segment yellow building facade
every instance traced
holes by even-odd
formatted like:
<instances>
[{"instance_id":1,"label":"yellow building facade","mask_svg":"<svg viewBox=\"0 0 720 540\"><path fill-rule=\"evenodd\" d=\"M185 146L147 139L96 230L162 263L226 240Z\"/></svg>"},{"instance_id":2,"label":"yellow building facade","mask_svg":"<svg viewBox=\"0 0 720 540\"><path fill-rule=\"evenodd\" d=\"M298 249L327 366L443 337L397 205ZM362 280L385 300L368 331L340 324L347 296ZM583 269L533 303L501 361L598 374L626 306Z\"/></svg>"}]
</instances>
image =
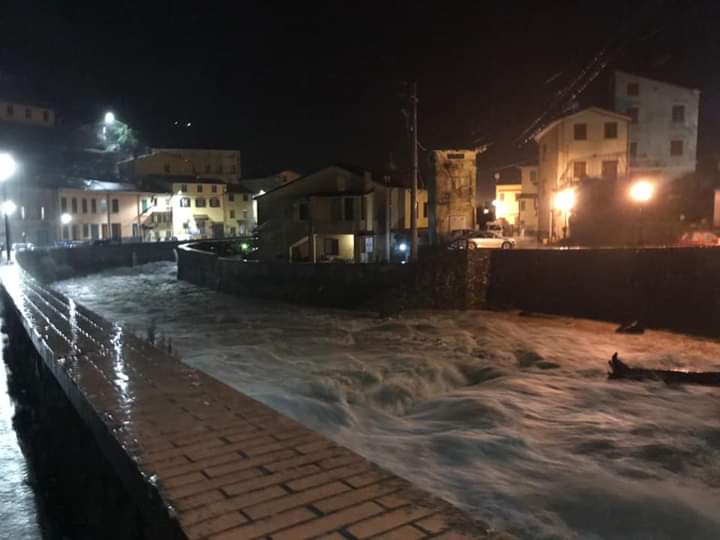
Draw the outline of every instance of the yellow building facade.
<instances>
[{"instance_id":1,"label":"yellow building facade","mask_svg":"<svg viewBox=\"0 0 720 540\"><path fill-rule=\"evenodd\" d=\"M225 196L227 189L226 184L210 179L196 179L191 181L172 182L171 186L172 192L171 203L173 232L173 236L180 240L211 238L222 238L225 234Z\"/></svg>"}]
</instances>

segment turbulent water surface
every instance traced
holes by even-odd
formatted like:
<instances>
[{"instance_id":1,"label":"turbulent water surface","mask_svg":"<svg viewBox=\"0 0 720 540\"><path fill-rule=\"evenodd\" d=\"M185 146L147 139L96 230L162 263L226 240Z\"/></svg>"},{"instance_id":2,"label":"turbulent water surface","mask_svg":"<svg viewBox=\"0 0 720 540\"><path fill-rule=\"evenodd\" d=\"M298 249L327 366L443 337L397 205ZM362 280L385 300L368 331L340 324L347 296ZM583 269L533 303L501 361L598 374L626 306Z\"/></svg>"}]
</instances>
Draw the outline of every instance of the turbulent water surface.
<instances>
[{"instance_id":1,"label":"turbulent water surface","mask_svg":"<svg viewBox=\"0 0 720 540\"><path fill-rule=\"evenodd\" d=\"M59 282L56 288L110 319L125 323L142 335L155 319L159 334L171 337L183 360L317 430L500 528L524 538L704 538L720 539L720 389L697 387L669 387L660 383L608 382L605 364L615 350L632 365L720 370L720 344L657 331L635 336L615 335L612 324L485 312L415 312L387 321L363 314L310 308L228 296L176 281L174 264L160 263Z\"/></svg>"}]
</instances>

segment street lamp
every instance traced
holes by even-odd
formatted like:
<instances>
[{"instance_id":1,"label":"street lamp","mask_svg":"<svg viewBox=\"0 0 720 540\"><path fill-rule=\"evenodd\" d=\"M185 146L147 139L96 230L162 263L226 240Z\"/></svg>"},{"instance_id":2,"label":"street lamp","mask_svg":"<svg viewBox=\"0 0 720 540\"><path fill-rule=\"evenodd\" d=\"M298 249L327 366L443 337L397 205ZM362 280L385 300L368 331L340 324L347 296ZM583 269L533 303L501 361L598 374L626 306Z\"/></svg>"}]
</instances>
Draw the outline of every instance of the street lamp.
<instances>
[{"instance_id":1,"label":"street lamp","mask_svg":"<svg viewBox=\"0 0 720 540\"><path fill-rule=\"evenodd\" d=\"M115 116L113 112L109 111L105 113L104 118L104 124L108 126L114 124L115 120Z\"/></svg>"},{"instance_id":2,"label":"street lamp","mask_svg":"<svg viewBox=\"0 0 720 540\"><path fill-rule=\"evenodd\" d=\"M5 215L9 216L13 215L17 208L17 205L11 200L5 200L0 206L0 210L4 216Z\"/></svg>"},{"instance_id":3,"label":"street lamp","mask_svg":"<svg viewBox=\"0 0 720 540\"><path fill-rule=\"evenodd\" d=\"M63 225L67 225L68 224L72 221L72 217L71 215L67 213L63 213L60 218L60 220Z\"/></svg>"},{"instance_id":4,"label":"street lamp","mask_svg":"<svg viewBox=\"0 0 720 540\"><path fill-rule=\"evenodd\" d=\"M569 216L575 205L576 201L576 196L574 188L567 188L555 194L554 203L554 207L558 210L563 213L564 217L563 234L563 239L567 238L567 233L569 225Z\"/></svg>"},{"instance_id":5,"label":"street lamp","mask_svg":"<svg viewBox=\"0 0 720 540\"><path fill-rule=\"evenodd\" d=\"M15 204L10 201L7 201L6 192L6 181L15 174L17 168L17 164L11 154L7 153L0 153L0 183L2 183L2 193L3 205L2 209L4 217L5 237L7 260L10 264L11 256L9 222L8 217L11 212L7 211L11 209L8 203L11 203L14 208Z\"/></svg>"},{"instance_id":6,"label":"street lamp","mask_svg":"<svg viewBox=\"0 0 720 540\"><path fill-rule=\"evenodd\" d=\"M631 200L639 206L638 241L641 246L643 243L642 229L643 225L643 213L645 205L654 197L655 191L655 184L649 180L641 179L636 181L631 185L628 193Z\"/></svg>"}]
</instances>

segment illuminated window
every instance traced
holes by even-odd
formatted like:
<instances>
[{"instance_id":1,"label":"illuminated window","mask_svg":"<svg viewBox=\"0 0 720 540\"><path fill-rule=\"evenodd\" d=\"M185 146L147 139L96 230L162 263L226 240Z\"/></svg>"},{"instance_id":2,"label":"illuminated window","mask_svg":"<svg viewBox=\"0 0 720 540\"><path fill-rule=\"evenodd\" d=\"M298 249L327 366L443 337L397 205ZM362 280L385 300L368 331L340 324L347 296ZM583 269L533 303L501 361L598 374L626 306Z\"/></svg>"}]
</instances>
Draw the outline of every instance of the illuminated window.
<instances>
[{"instance_id":1,"label":"illuminated window","mask_svg":"<svg viewBox=\"0 0 720 540\"><path fill-rule=\"evenodd\" d=\"M202 193L203 191L203 186L204 185L201 184L197 185L197 191L198 193Z\"/></svg>"},{"instance_id":2,"label":"illuminated window","mask_svg":"<svg viewBox=\"0 0 720 540\"><path fill-rule=\"evenodd\" d=\"M190 206L190 198L185 197L180 199L180 207L189 208Z\"/></svg>"}]
</instances>

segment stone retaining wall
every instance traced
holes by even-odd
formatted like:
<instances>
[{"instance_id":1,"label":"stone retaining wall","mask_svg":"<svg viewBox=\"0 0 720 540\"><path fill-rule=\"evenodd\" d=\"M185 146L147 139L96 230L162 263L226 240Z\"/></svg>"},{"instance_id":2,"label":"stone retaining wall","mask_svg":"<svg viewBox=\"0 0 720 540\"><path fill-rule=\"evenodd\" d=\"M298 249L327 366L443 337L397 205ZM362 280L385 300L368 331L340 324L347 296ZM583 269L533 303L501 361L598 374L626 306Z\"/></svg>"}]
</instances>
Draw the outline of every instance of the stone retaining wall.
<instances>
[{"instance_id":1,"label":"stone retaining wall","mask_svg":"<svg viewBox=\"0 0 720 540\"><path fill-rule=\"evenodd\" d=\"M16 255L17 261L37 278L45 282L49 282L79 275L87 274L115 267L128 266L166 260L174 260L174 251L179 242L167 242L147 243L129 243L89 246L81 246L69 248L51 248L20 252Z\"/></svg>"},{"instance_id":2,"label":"stone retaining wall","mask_svg":"<svg viewBox=\"0 0 720 540\"><path fill-rule=\"evenodd\" d=\"M452 252L444 251L428 252L420 265L380 264L346 264L334 263L322 264L255 262L245 262L239 258L220 257L211 243L192 243L177 248L178 278L202 286L230 293L285 301L346 308L359 307L391 312L406 308L424 308L439 307L460 309L484 306L489 256L487 252Z\"/></svg>"}]
</instances>

